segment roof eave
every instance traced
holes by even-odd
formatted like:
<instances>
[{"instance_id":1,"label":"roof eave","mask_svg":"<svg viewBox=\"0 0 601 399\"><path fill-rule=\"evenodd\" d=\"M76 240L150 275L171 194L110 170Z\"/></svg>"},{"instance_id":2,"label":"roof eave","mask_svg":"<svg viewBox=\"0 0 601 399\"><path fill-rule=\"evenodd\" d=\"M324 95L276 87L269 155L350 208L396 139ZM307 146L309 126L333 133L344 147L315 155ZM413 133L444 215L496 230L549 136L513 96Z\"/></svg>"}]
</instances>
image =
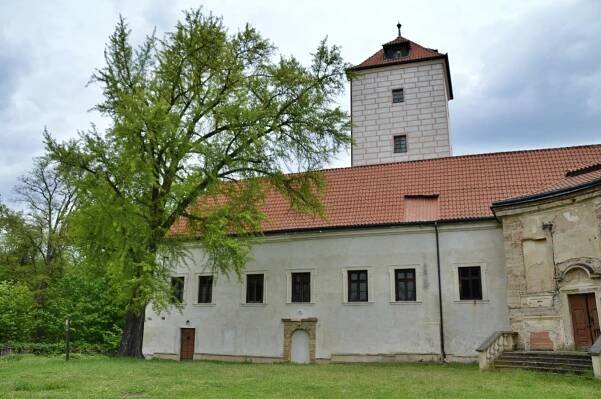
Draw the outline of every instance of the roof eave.
<instances>
[{"instance_id":1,"label":"roof eave","mask_svg":"<svg viewBox=\"0 0 601 399\"><path fill-rule=\"evenodd\" d=\"M443 224L460 223L472 223L495 220L495 216L480 216L460 218L455 218L432 220L414 221L392 222L365 224L352 224L328 226L316 227L296 228L276 230L267 230L262 233L267 236L270 235L298 233L344 230L353 230L368 229L398 227L407 226L432 225L435 223Z\"/></svg>"},{"instance_id":2,"label":"roof eave","mask_svg":"<svg viewBox=\"0 0 601 399\"><path fill-rule=\"evenodd\" d=\"M395 61L392 61L380 64L368 65L362 66L361 64L348 68L347 67L347 71L357 71L378 68L386 67L391 66L402 64L406 64L418 62L436 60L440 59L444 59L445 54L440 54L435 56L413 59L399 59Z\"/></svg>"},{"instance_id":3,"label":"roof eave","mask_svg":"<svg viewBox=\"0 0 601 399\"><path fill-rule=\"evenodd\" d=\"M434 56L416 59L406 60L398 59L400 60L385 63L381 64L369 65L363 66L359 65L347 68L347 72L354 72L372 69L392 66L406 64L429 61L438 60L444 60L446 72L446 76L448 84L449 100L451 100L454 98L453 93L452 83L450 71L450 66L448 57L447 53Z\"/></svg>"},{"instance_id":4,"label":"roof eave","mask_svg":"<svg viewBox=\"0 0 601 399\"><path fill-rule=\"evenodd\" d=\"M551 199L599 187L601 187L601 179L597 179L577 185L559 189L534 194L526 196L522 196L494 202L492 203L491 208L493 212L501 208L512 206L528 204L543 200Z\"/></svg>"},{"instance_id":5,"label":"roof eave","mask_svg":"<svg viewBox=\"0 0 601 399\"><path fill-rule=\"evenodd\" d=\"M451 81L450 65L448 55L448 53L445 53L444 56L445 66L448 85L449 96L449 100L452 100L454 97L453 92L452 79Z\"/></svg>"}]
</instances>

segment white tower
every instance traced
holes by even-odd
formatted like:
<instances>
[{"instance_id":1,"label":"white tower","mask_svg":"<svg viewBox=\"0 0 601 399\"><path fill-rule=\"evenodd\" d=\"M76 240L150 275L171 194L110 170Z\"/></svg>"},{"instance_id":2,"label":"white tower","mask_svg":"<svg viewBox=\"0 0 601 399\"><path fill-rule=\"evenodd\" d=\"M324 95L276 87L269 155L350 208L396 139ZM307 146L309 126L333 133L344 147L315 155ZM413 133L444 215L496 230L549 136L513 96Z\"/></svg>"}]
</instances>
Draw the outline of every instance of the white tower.
<instances>
[{"instance_id":1,"label":"white tower","mask_svg":"<svg viewBox=\"0 0 601 399\"><path fill-rule=\"evenodd\" d=\"M452 155L449 123L448 102L453 96L448 56L433 49L423 47L401 36L400 29L401 25L397 24L399 37L383 45L383 48L360 64L349 69L351 73L351 96L352 136L354 141L351 157L353 166L391 162L445 157Z\"/></svg>"}]
</instances>

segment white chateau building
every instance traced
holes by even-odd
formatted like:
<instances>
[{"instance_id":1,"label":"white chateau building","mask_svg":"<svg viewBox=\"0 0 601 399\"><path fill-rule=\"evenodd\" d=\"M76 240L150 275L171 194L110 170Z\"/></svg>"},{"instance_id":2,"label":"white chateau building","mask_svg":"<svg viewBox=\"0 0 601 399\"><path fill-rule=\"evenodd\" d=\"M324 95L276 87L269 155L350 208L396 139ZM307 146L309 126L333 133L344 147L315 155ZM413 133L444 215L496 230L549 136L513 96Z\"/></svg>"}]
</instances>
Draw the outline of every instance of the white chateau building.
<instances>
[{"instance_id":1,"label":"white chateau building","mask_svg":"<svg viewBox=\"0 0 601 399\"><path fill-rule=\"evenodd\" d=\"M490 362L504 349L559 351L591 347L598 337L601 293L601 145L457 156L453 156L447 103L453 98L448 56L403 38L399 36L362 63L352 68L351 99L353 130L352 167L323 171L327 184L326 219L300 215L289 209L285 200L275 195L266 198L265 239L253 249L253 257L242 278L211 275L200 247L193 241L188 242L191 256L171 278L184 308L158 314L147 308L143 352L151 358L316 362L373 361L469 361L478 358L478 348ZM173 229L186 227L183 219Z\"/></svg>"}]
</instances>

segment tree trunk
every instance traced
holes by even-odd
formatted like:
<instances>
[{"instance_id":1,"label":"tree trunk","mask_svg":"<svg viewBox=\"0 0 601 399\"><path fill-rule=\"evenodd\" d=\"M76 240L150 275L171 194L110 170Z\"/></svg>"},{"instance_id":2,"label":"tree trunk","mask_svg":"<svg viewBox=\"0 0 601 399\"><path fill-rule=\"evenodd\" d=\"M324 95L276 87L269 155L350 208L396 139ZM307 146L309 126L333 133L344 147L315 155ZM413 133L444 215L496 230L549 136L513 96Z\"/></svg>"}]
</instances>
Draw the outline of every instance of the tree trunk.
<instances>
[{"instance_id":1,"label":"tree trunk","mask_svg":"<svg viewBox=\"0 0 601 399\"><path fill-rule=\"evenodd\" d=\"M145 317L145 310L143 310L139 313L130 311L126 314L125 321L120 344L119 355L124 356L142 358L142 348Z\"/></svg>"}]
</instances>

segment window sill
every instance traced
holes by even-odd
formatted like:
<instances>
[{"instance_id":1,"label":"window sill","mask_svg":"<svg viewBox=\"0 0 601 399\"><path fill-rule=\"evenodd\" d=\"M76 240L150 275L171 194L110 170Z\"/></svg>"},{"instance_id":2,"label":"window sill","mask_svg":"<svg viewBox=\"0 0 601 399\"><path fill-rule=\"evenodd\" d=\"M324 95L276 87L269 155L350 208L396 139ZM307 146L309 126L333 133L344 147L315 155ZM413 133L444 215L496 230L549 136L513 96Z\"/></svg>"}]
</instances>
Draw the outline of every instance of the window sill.
<instances>
[{"instance_id":1,"label":"window sill","mask_svg":"<svg viewBox=\"0 0 601 399\"><path fill-rule=\"evenodd\" d=\"M459 300L458 299L454 300L455 303L464 304L485 304L490 302L491 301L487 299L477 300Z\"/></svg>"},{"instance_id":2,"label":"window sill","mask_svg":"<svg viewBox=\"0 0 601 399\"><path fill-rule=\"evenodd\" d=\"M370 301L358 301L354 302L343 302L342 304L346 306L365 306L374 304L376 302Z\"/></svg>"},{"instance_id":3,"label":"window sill","mask_svg":"<svg viewBox=\"0 0 601 399\"><path fill-rule=\"evenodd\" d=\"M390 304L393 305L421 305L423 301L419 300L415 300L417 301L390 301Z\"/></svg>"},{"instance_id":4,"label":"window sill","mask_svg":"<svg viewBox=\"0 0 601 399\"><path fill-rule=\"evenodd\" d=\"M287 304L285 305L300 305L298 306L307 305L313 305L316 303L312 301L310 302L293 302L289 301L285 303Z\"/></svg>"},{"instance_id":5,"label":"window sill","mask_svg":"<svg viewBox=\"0 0 601 399\"><path fill-rule=\"evenodd\" d=\"M264 303L241 303L240 305L244 307L264 307L268 304Z\"/></svg>"},{"instance_id":6,"label":"window sill","mask_svg":"<svg viewBox=\"0 0 601 399\"><path fill-rule=\"evenodd\" d=\"M216 303L210 302L212 303L193 303L192 306L197 307L211 307L216 306Z\"/></svg>"}]
</instances>

